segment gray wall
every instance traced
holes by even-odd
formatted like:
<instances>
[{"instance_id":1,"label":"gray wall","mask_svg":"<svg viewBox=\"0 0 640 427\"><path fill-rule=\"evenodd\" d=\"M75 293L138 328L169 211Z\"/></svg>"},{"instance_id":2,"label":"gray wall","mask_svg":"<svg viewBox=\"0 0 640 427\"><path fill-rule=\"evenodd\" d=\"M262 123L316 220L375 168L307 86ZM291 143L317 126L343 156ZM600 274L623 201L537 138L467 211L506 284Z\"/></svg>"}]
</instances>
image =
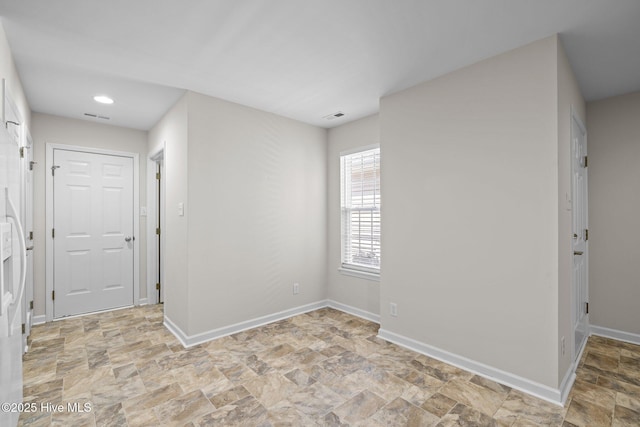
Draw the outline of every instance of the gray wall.
<instances>
[{"instance_id":1,"label":"gray wall","mask_svg":"<svg viewBox=\"0 0 640 427\"><path fill-rule=\"evenodd\" d=\"M384 197L382 238L381 325L386 330L554 388L558 387L558 210L557 37L551 37L484 61L382 99L380 112L381 150L383 156L382 193ZM389 316L389 302L397 303L398 317Z\"/></svg>"},{"instance_id":2,"label":"gray wall","mask_svg":"<svg viewBox=\"0 0 640 427\"><path fill-rule=\"evenodd\" d=\"M45 228L45 156L47 143L53 143L139 153L139 194L140 206L146 206L146 180L147 132L131 129L37 113L32 114L32 134L34 142L34 161L38 162L34 170L34 312L36 316L45 314L45 246L47 234ZM136 236L136 240L139 244L140 266L136 266L139 272L140 297L145 298L147 293L146 268L146 217L138 216L140 236Z\"/></svg>"},{"instance_id":3,"label":"gray wall","mask_svg":"<svg viewBox=\"0 0 640 427\"><path fill-rule=\"evenodd\" d=\"M188 91L177 107L150 132L150 147L152 151L165 142L166 208L165 282L166 314L186 334L193 335L326 299L326 230L327 225L326 130L258 110ZM185 204L185 217L179 217L175 208L179 201ZM300 294L293 295L293 282L300 283Z\"/></svg>"},{"instance_id":4,"label":"gray wall","mask_svg":"<svg viewBox=\"0 0 640 427\"><path fill-rule=\"evenodd\" d=\"M380 309L379 297L380 291L379 282L345 275L338 271L341 265L341 240L340 175L340 153L347 150L379 143L379 120L377 114L328 130L328 153L327 157L328 185L328 267L327 271L328 283L328 298L337 302L348 305L375 315L379 315ZM384 193L381 196L384 204Z\"/></svg>"},{"instance_id":5,"label":"gray wall","mask_svg":"<svg viewBox=\"0 0 640 427\"><path fill-rule=\"evenodd\" d=\"M637 163L640 158L640 92L587 103L587 117L589 170L589 240L590 324L640 335L640 247L635 236L640 237L639 223L640 219L640 168Z\"/></svg>"}]
</instances>

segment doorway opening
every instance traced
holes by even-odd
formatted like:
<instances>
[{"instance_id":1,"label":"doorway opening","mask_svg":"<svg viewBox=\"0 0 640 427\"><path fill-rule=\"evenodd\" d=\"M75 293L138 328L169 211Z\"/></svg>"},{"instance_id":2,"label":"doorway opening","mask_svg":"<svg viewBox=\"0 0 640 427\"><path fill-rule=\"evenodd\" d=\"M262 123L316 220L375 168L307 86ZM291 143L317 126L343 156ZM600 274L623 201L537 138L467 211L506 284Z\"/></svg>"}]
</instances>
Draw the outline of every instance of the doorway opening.
<instances>
[{"instance_id":1,"label":"doorway opening","mask_svg":"<svg viewBox=\"0 0 640 427\"><path fill-rule=\"evenodd\" d=\"M164 253L164 211L165 202L164 150L162 150L149 158L148 168L149 172L148 200L149 210L149 216L148 223L149 235L154 236L154 239L149 239L148 260L148 275L149 279L148 300L149 304L160 304L164 303L164 265L163 261Z\"/></svg>"},{"instance_id":2,"label":"doorway opening","mask_svg":"<svg viewBox=\"0 0 640 427\"><path fill-rule=\"evenodd\" d=\"M156 271L157 275L157 283L156 287L158 303L164 303L163 289L162 285L163 281L162 278L163 264L162 260L163 252L162 237L163 209L162 209L164 200L163 193L163 160L161 159L156 162L156 189L157 199L156 208L157 212L156 217L156 232L157 258L157 267Z\"/></svg>"}]
</instances>

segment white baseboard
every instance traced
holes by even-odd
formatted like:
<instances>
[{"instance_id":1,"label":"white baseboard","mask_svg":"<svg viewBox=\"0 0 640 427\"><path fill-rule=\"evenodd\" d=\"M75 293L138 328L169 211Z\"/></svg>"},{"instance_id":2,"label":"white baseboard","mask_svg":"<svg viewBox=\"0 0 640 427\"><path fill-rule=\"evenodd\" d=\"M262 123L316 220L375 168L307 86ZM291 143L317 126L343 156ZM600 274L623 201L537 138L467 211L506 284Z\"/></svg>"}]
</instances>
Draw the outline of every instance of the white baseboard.
<instances>
[{"instance_id":1,"label":"white baseboard","mask_svg":"<svg viewBox=\"0 0 640 427\"><path fill-rule=\"evenodd\" d=\"M333 300L328 300L327 303L328 307L333 308L338 310L364 319L378 324L380 323L380 315L369 312L349 305L343 304Z\"/></svg>"},{"instance_id":2,"label":"white baseboard","mask_svg":"<svg viewBox=\"0 0 640 427\"><path fill-rule=\"evenodd\" d=\"M140 298L138 302L139 307L140 306L144 305L148 305L148 298Z\"/></svg>"},{"instance_id":3,"label":"white baseboard","mask_svg":"<svg viewBox=\"0 0 640 427\"><path fill-rule=\"evenodd\" d=\"M590 325L590 334L600 336L630 343L640 345L640 334L631 333L599 326Z\"/></svg>"},{"instance_id":4,"label":"white baseboard","mask_svg":"<svg viewBox=\"0 0 640 427\"><path fill-rule=\"evenodd\" d=\"M185 348L189 346L187 344L189 337L172 321L165 314L163 324L180 342Z\"/></svg>"},{"instance_id":5,"label":"white baseboard","mask_svg":"<svg viewBox=\"0 0 640 427\"><path fill-rule=\"evenodd\" d=\"M566 401L575 381L577 377L576 372L580 358L579 356L574 363L570 367L567 371L560 385L559 392L560 402L552 402L563 405ZM527 390L521 390L526 391Z\"/></svg>"},{"instance_id":6,"label":"white baseboard","mask_svg":"<svg viewBox=\"0 0 640 427\"><path fill-rule=\"evenodd\" d=\"M563 380L563 390L553 388L484 364L423 343L381 328L378 333L378 337L412 350L434 358L473 373L500 383L534 396L558 405L563 405L575 377L575 373L572 378L570 374Z\"/></svg>"},{"instance_id":7,"label":"white baseboard","mask_svg":"<svg viewBox=\"0 0 640 427\"><path fill-rule=\"evenodd\" d=\"M560 385L559 391L560 389L561 402L564 404L573 385L576 379L576 372L583 353L586 347L587 341L588 340L584 340L578 354L573 362L567 371Z\"/></svg>"},{"instance_id":8,"label":"white baseboard","mask_svg":"<svg viewBox=\"0 0 640 427\"><path fill-rule=\"evenodd\" d=\"M185 333L173 322L165 315L164 320L165 326L177 337L184 347L189 347L246 330L261 326L301 314L323 308L328 306L326 299L317 302L297 307L268 315L241 322L190 336Z\"/></svg>"},{"instance_id":9,"label":"white baseboard","mask_svg":"<svg viewBox=\"0 0 640 427\"><path fill-rule=\"evenodd\" d=\"M33 316L33 325L37 325L46 323L46 316L44 315L36 315L38 316Z\"/></svg>"}]
</instances>

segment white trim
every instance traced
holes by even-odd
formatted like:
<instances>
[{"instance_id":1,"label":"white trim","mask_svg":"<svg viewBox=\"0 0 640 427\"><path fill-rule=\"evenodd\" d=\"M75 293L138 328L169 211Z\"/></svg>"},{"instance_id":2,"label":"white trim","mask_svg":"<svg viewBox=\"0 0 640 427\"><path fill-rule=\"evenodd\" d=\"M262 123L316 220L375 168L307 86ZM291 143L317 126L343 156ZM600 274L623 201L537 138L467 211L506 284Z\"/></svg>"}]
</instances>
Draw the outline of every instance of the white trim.
<instances>
[{"instance_id":1,"label":"white trim","mask_svg":"<svg viewBox=\"0 0 640 427\"><path fill-rule=\"evenodd\" d=\"M182 345L186 348L195 344L188 345L187 342L189 342L189 337L165 314L164 317L163 325L179 340Z\"/></svg>"},{"instance_id":2,"label":"white trim","mask_svg":"<svg viewBox=\"0 0 640 427\"><path fill-rule=\"evenodd\" d=\"M139 170L139 154L137 153L54 143L46 143L45 172L45 233L46 237L45 248L45 318L47 322L54 320L53 315L54 308L53 300L49 297L53 290L53 239L48 231L53 228L53 178L50 171L53 164L53 153L55 149L69 150L89 153L128 157L133 158L133 214L134 218L133 225L133 234L140 241L140 210L139 189L140 185ZM133 277L133 305L139 305L140 295L139 252L140 244L134 244Z\"/></svg>"},{"instance_id":3,"label":"white trim","mask_svg":"<svg viewBox=\"0 0 640 427\"><path fill-rule=\"evenodd\" d=\"M595 335L599 336L613 339L634 344L640 345L640 334L637 334L618 330L599 326L594 325L590 325L590 335Z\"/></svg>"},{"instance_id":4,"label":"white trim","mask_svg":"<svg viewBox=\"0 0 640 427\"><path fill-rule=\"evenodd\" d=\"M54 319L53 318L53 322L57 322L77 318L81 318L87 316L110 312L117 311L134 308L136 306L130 305L126 305L128 306L124 306L95 311L66 316Z\"/></svg>"},{"instance_id":5,"label":"white trim","mask_svg":"<svg viewBox=\"0 0 640 427\"><path fill-rule=\"evenodd\" d=\"M378 282L380 282L380 273L374 273L357 270L349 268L338 268L338 270L341 274L349 276L356 277L367 280Z\"/></svg>"},{"instance_id":6,"label":"white trim","mask_svg":"<svg viewBox=\"0 0 640 427\"><path fill-rule=\"evenodd\" d=\"M133 291L134 297L133 302L134 306L139 305L140 295L140 249L141 245L140 222L140 196L139 192L140 188L139 163L139 153L126 153L126 157L133 156L133 171L134 175L133 180L133 232L134 240L137 235L138 243L133 242L134 255L133 266Z\"/></svg>"},{"instance_id":7,"label":"white trim","mask_svg":"<svg viewBox=\"0 0 640 427\"><path fill-rule=\"evenodd\" d=\"M334 300L327 300L327 306L329 307L346 313L375 323L380 324L380 315L369 312L352 306L340 303Z\"/></svg>"},{"instance_id":8,"label":"white trim","mask_svg":"<svg viewBox=\"0 0 640 427\"><path fill-rule=\"evenodd\" d=\"M559 391L560 395L560 402L554 402L552 403L560 404L564 405L573 386L577 376L575 372L578 366L578 363L573 363L566 373L560 385ZM521 391L527 392L525 389Z\"/></svg>"},{"instance_id":9,"label":"white trim","mask_svg":"<svg viewBox=\"0 0 640 427\"><path fill-rule=\"evenodd\" d=\"M146 193L147 197L147 217L146 221L147 227L147 260L146 264L147 272L147 298L155 304L157 302L157 293L155 287L157 276L156 256L157 252L156 233L157 204L156 191L156 161L152 158L147 158L147 189Z\"/></svg>"},{"instance_id":10,"label":"white trim","mask_svg":"<svg viewBox=\"0 0 640 427\"><path fill-rule=\"evenodd\" d=\"M46 144L45 167L45 237L45 314L46 322L52 321L54 308L53 301L51 297L53 289L54 270L53 263L53 252L54 248L51 233L47 231L53 228L53 181L50 170L53 165L53 145Z\"/></svg>"},{"instance_id":11,"label":"white trim","mask_svg":"<svg viewBox=\"0 0 640 427\"><path fill-rule=\"evenodd\" d=\"M139 301L138 305L140 306L144 305L148 305L149 304L148 302L148 298L140 298Z\"/></svg>"},{"instance_id":12,"label":"white trim","mask_svg":"<svg viewBox=\"0 0 640 427\"><path fill-rule=\"evenodd\" d=\"M561 383L559 388L561 397L561 402L566 402L568 395L571 390L576 379L576 371L578 367L586 346L588 340L585 339L579 351L577 356L573 361L566 373Z\"/></svg>"},{"instance_id":13,"label":"white trim","mask_svg":"<svg viewBox=\"0 0 640 427\"><path fill-rule=\"evenodd\" d=\"M32 324L35 325L33 326L46 323L46 319L45 315L36 315L38 316L33 316L33 320Z\"/></svg>"},{"instance_id":14,"label":"white trim","mask_svg":"<svg viewBox=\"0 0 640 427\"><path fill-rule=\"evenodd\" d=\"M566 396L560 389L556 389L481 363L423 343L381 328L378 333L378 337L406 348L431 357L473 373L500 383L555 404L563 406ZM565 380L565 387L573 383L569 380Z\"/></svg>"},{"instance_id":15,"label":"white trim","mask_svg":"<svg viewBox=\"0 0 640 427\"><path fill-rule=\"evenodd\" d=\"M373 150L373 149L380 148L380 143L375 143L377 144L374 144L363 146L356 147L339 152L339 156L343 156L353 154L364 151Z\"/></svg>"},{"instance_id":16,"label":"white trim","mask_svg":"<svg viewBox=\"0 0 640 427\"><path fill-rule=\"evenodd\" d=\"M579 351L577 356L573 361L566 373L560 385L559 391L560 389L561 402L564 404L573 385L576 379L576 371L578 367L586 346L588 340L585 339Z\"/></svg>"},{"instance_id":17,"label":"white trim","mask_svg":"<svg viewBox=\"0 0 640 427\"><path fill-rule=\"evenodd\" d=\"M156 236L157 218L157 207L158 203L157 198L157 190L156 171L158 162L164 161L165 148L163 142L163 146L157 151L149 154L147 161L147 250L146 258L147 278L147 293L149 304L155 304L159 303L157 290L156 292L156 282L164 283L163 277L158 278L157 266L158 240ZM164 235L161 233L161 246L164 246ZM165 180L161 178L161 186L165 186ZM164 222L164 212L162 212L161 218L161 222ZM160 225L161 230L164 228L162 223ZM164 195L164 189L160 192Z\"/></svg>"},{"instance_id":18,"label":"white trim","mask_svg":"<svg viewBox=\"0 0 640 427\"><path fill-rule=\"evenodd\" d=\"M560 385L560 393L561 401L563 404L566 402L572 387L576 380L576 371L580 363L580 359L582 359L582 354L587 346L588 337L582 344L582 346L578 352L578 357L575 357L571 363L571 365L564 376Z\"/></svg>"},{"instance_id":19,"label":"white trim","mask_svg":"<svg viewBox=\"0 0 640 427\"><path fill-rule=\"evenodd\" d=\"M317 302L297 307L268 315L230 325L193 335L188 335L177 325L165 315L164 320L165 326L175 335L185 348L243 331L278 321L308 312L327 307L327 301L323 300Z\"/></svg>"},{"instance_id":20,"label":"white trim","mask_svg":"<svg viewBox=\"0 0 640 427\"><path fill-rule=\"evenodd\" d=\"M573 368L574 372L576 370L578 366L582 356L586 348L588 340L588 337L583 343L580 350L579 349L578 356L574 359L573 364Z\"/></svg>"}]
</instances>

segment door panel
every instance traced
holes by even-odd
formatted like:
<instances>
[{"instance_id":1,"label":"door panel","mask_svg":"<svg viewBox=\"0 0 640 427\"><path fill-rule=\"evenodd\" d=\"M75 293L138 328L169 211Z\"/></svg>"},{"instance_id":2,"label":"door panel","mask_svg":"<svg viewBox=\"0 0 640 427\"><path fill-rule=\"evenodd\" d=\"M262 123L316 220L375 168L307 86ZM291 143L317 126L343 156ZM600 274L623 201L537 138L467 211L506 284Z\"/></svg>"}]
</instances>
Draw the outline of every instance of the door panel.
<instances>
[{"instance_id":1,"label":"door panel","mask_svg":"<svg viewBox=\"0 0 640 427\"><path fill-rule=\"evenodd\" d=\"M55 174L54 179L54 289L55 293L54 308L54 318L126 306L133 304L133 238L128 242L124 239L133 236L133 158L58 149L54 149Z\"/></svg>"},{"instance_id":2,"label":"door panel","mask_svg":"<svg viewBox=\"0 0 640 427\"><path fill-rule=\"evenodd\" d=\"M24 141L23 156L21 163L21 184L23 188L21 192L22 199L21 206L27 252L26 260L27 266L25 287L23 303L23 322L25 326L23 340L23 344L26 348L27 342L27 338L30 334L31 328L33 321L33 303L34 299L33 280L33 173L33 142L27 127L24 128L25 137Z\"/></svg>"},{"instance_id":3,"label":"door panel","mask_svg":"<svg viewBox=\"0 0 640 427\"><path fill-rule=\"evenodd\" d=\"M586 130L577 117L573 116L572 123L572 219L573 247L573 305L572 310L574 334L574 343L573 352L574 358L578 356L588 336L588 315L587 311L588 293L588 212L587 149Z\"/></svg>"}]
</instances>

